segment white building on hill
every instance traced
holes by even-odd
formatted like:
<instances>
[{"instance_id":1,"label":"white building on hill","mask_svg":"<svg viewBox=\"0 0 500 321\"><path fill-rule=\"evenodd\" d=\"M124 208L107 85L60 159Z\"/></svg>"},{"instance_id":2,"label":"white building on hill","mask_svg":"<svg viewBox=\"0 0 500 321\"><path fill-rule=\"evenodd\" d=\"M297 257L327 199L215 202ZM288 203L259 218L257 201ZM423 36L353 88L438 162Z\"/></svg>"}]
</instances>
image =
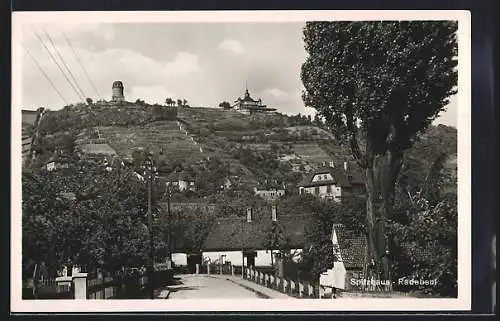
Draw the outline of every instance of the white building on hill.
<instances>
[{"instance_id":1,"label":"white building on hill","mask_svg":"<svg viewBox=\"0 0 500 321\"><path fill-rule=\"evenodd\" d=\"M364 189L364 183L360 176L355 173L348 172L347 162L344 162L344 170L333 167L331 162L330 166L321 168L310 173L298 184L299 188L299 194L312 194L323 199L331 199L340 202L342 197L352 194L362 194Z\"/></svg>"}]
</instances>

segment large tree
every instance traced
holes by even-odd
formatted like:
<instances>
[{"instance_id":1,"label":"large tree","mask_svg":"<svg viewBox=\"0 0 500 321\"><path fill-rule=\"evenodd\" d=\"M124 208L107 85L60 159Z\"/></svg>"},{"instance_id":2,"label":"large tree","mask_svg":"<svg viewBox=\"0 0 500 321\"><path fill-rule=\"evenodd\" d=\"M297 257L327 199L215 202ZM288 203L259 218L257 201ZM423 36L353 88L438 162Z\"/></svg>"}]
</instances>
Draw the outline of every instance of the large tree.
<instances>
[{"instance_id":1,"label":"large tree","mask_svg":"<svg viewBox=\"0 0 500 321\"><path fill-rule=\"evenodd\" d=\"M349 146L350 151L364 172L367 195L366 218L369 262L373 263L368 271L389 279L388 241L386 237L386 220L391 218L394 198L394 188L403 162L405 150L411 147L415 140L436 118L449 102L448 97L456 93L457 75L457 40L456 35L457 23L452 21L378 21L374 22L307 22L304 31L304 42L308 56L302 67L301 76L305 89L303 97L306 106L315 108L339 141Z\"/></svg>"},{"instance_id":2,"label":"large tree","mask_svg":"<svg viewBox=\"0 0 500 321\"><path fill-rule=\"evenodd\" d=\"M23 233L23 263L30 271L33 264L41 265L42 261L53 273L62 267L75 265L86 266L90 269L98 267L113 273L124 266L139 266L145 263L148 253L147 232L145 228L147 207L146 194L146 185L127 168L119 166L106 167L74 159L69 159L69 168L52 171L39 171L25 172L22 179L23 195L22 229ZM154 184L153 205L163 197L159 182Z\"/></svg>"}]
</instances>

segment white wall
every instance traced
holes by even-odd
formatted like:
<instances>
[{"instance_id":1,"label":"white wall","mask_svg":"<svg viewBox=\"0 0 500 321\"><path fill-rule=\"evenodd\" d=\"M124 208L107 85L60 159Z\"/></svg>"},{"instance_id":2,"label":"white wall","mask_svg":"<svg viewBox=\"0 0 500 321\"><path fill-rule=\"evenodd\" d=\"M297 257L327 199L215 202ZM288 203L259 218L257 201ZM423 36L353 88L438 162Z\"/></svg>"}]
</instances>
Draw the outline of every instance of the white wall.
<instances>
[{"instance_id":1,"label":"white wall","mask_svg":"<svg viewBox=\"0 0 500 321\"><path fill-rule=\"evenodd\" d=\"M179 190L182 191L187 190L188 188L188 183L187 181L179 180Z\"/></svg>"},{"instance_id":2,"label":"white wall","mask_svg":"<svg viewBox=\"0 0 500 321\"><path fill-rule=\"evenodd\" d=\"M187 266L187 255L184 253L173 253L172 255L172 259L173 263L177 266Z\"/></svg>"},{"instance_id":3,"label":"white wall","mask_svg":"<svg viewBox=\"0 0 500 321\"><path fill-rule=\"evenodd\" d=\"M225 255L224 259L224 263L229 261L233 263L231 264L237 265L241 265L242 261L242 252L240 251L222 251L220 252L204 252L202 253L203 257L203 261L210 259L211 262L215 262L219 260L219 256L221 255Z\"/></svg>"},{"instance_id":4,"label":"white wall","mask_svg":"<svg viewBox=\"0 0 500 321\"><path fill-rule=\"evenodd\" d=\"M323 180L333 180L333 177L328 173L324 174L318 174L313 177L312 182L315 182Z\"/></svg>"},{"instance_id":5,"label":"white wall","mask_svg":"<svg viewBox=\"0 0 500 321\"><path fill-rule=\"evenodd\" d=\"M242 261L242 251L227 251L225 252L203 252L203 260L210 257L211 262L215 262L219 259L219 255L225 255L224 262L230 261L233 265L241 265ZM271 266L271 251L262 250L258 250L255 259L255 267L264 266ZM291 250L291 253L298 253L299 255L303 251L300 249ZM299 256L297 256L295 260L298 260ZM247 263L245 258L245 265Z\"/></svg>"},{"instance_id":6,"label":"white wall","mask_svg":"<svg viewBox=\"0 0 500 321\"><path fill-rule=\"evenodd\" d=\"M341 188L335 185L330 185L331 187L331 191L329 194L327 191L327 185L322 185L324 186L319 186L319 194L318 196L322 198L327 197L331 197L340 198L341 196ZM310 187L302 188L302 186L299 190L299 193L303 188L304 192L315 195L315 187Z\"/></svg>"},{"instance_id":7,"label":"white wall","mask_svg":"<svg viewBox=\"0 0 500 321\"><path fill-rule=\"evenodd\" d=\"M280 189L278 190L257 190L255 191L255 195L265 198L276 198L284 195L285 193L285 191Z\"/></svg>"}]
</instances>

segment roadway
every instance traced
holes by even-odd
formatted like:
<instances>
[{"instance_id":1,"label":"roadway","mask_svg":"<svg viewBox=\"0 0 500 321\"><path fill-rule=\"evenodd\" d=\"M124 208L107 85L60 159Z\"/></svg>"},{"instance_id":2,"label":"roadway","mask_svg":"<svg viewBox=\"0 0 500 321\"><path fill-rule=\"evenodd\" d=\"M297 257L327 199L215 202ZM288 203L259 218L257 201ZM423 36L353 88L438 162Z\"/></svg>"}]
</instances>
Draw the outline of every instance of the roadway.
<instances>
[{"instance_id":1,"label":"roadway","mask_svg":"<svg viewBox=\"0 0 500 321\"><path fill-rule=\"evenodd\" d=\"M176 275L177 284L168 287L169 291L168 299L252 299L261 298L263 297L248 289L229 280L222 278L214 277L206 275L194 275Z\"/></svg>"}]
</instances>

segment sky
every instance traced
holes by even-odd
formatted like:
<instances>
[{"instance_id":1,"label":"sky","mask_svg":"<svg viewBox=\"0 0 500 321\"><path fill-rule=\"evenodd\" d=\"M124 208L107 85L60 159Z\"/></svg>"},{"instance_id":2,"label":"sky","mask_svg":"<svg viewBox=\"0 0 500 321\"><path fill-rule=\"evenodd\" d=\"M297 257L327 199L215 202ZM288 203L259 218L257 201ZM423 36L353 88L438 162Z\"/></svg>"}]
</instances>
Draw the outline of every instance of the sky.
<instances>
[{"instance_id":1,"label":"sky","mask_svg":"<svg viewBox=\"0 0 500 321\"><path fill-rule=\"evenodd\" d=\"M314 115L314 109L304 107L301 97L303 88L300 78L300 68L306 57L302 37L303 22L258 23L212 23L108 23L50 24L24 25L22 33L24 50L22 56L22 109L34 110L41 106L54 110L62 108L67 103L76 103L83 100L74 91L82 91L85 98L111 100L112 82L120 79L124 84L125 100L134 101L139 98L149 103L164 103L166 98L186 99L191 106L217 107L222 100L232 102L244 94L246 85L253 99L261 98L263 103L283 113ZM457 121L457 97L452 97L449 105L436 122L456 127ZM39 36L63 69L69 69L79 84L73 90L38 38ZM30 53L62 94L61 98L30 56ZM63 57L64 63L59 59L59 54ZM53 49L52 42L58 50ZM91 81L87 79L85 70Z\"/></svg>"}]
</instances>

